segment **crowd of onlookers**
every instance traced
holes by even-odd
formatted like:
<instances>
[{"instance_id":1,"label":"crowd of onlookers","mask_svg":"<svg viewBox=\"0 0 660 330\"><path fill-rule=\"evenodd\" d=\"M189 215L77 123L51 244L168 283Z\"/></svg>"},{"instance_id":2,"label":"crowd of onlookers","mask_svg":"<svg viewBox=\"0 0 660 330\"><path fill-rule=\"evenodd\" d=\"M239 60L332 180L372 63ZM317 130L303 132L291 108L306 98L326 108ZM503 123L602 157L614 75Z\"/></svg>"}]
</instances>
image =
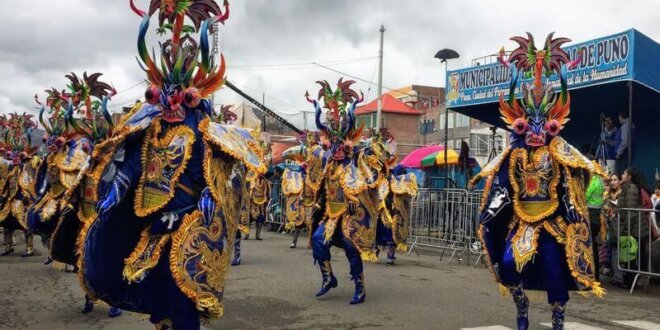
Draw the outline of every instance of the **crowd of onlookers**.
<instances>
[{"instance_id":1,"label":"crowd of onlookers","mask_svg":"<svg viewBox=\"0 0 660 330\"><path fill-rule=\"evenodd\" d=\"M622 287L630 287L636 274L632 272L624 273L623 269L636 270L660 273L660 231L658 227L658 221L660 217L656 217L656 213L660 213L660 174L656 174L656 182L653 193L647 186L643 176L639 170L634 168L627 168L621 175L614 173L604 180L594 175L586 190L587 201L594 248L594 260L596 267L596 278L600 281L600 275L608 276L612 284ZM641 287L648 286L650 277L646 276L639 276L636 284Z\"/></svg>"}]
</instances>

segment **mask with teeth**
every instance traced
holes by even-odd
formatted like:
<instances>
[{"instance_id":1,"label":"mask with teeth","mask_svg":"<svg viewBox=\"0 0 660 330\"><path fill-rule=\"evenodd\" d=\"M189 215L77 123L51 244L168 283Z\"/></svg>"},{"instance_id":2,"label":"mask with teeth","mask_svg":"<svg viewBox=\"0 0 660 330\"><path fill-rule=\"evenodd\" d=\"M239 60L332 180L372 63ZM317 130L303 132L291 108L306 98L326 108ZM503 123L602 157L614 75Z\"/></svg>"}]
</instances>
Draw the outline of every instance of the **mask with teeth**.
<instances>
[{"instance_id":1,"label":"mask with teeth","mask_svg":"<svg viewBox=\"0 0 660 330\"><path fill-rule=\"evenodd\" d=\"M534 148L546 145L560 132L568 121L568 117L570 110L570 96L567 90L566 77L566 72L579 62L580 58L570 61L567 53L559 47L563 44L571 40L566 38L553 38L552 32L546 39L543 49L537 51L532 35L527 32L527 38L521 37L510 38L520 45L510 55L508 61L503 59L503 49L500 53L499 61L510 69L512 76L507 102L501 94L499 100L501 117L518 140L524 141L525 145ZM522 82L521 87L521 96L520 100L515 99L515 90L520 75L530 71L534 79L533 83ZM546 82L545 78L555 71L559 77L561 89L558 93L554 91L552 85Z\"/></svg>"}]
</instances>

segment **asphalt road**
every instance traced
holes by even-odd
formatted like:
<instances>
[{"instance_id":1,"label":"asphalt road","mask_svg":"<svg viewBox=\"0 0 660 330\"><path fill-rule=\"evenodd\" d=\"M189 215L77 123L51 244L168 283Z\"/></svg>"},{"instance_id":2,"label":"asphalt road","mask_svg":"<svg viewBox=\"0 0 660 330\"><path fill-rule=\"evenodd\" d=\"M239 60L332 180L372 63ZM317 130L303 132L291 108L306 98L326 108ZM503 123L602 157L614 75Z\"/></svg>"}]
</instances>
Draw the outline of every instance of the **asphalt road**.
<instances>
[{"instance_id":1,"label":"asphalt road","mask_svg":"<svg viewBox=\"0 0 660 330\"><path fill-rule=\"evenodd\" d=\"M460 329L465 328L488 329L506 329L515 327L515 308L509 298L502 298L492 277L486 269L438 260L438 256L399 256L396 266L386 266L383 261L379 264L365 264L367 300L363 305L351 306L347 304L353 293L353 286L348 274L348 265L341 250L333 251L333 267L339 279L339 287L321 298L315 298L314 294L320 285L320 277L308 249L288 249L289 237L267 232L263 241L248 240L243 242L243 263L231 270L226 290L224 318L203 326L208 329ZM44 250L38 249L39 256L23 260L19 255L24 245L18 244L16 255L0 258L0 329L152 329L145 315L127 313L116 319L107 318L108 307L100 302L92 313L84 315L79 312L83 295L74 274L57 271L42 265ZM630 295L625 291L610 287L605 299L573 297L567 308L567 329L660 329L660 286ZM539 294L530 307L531 329L546 329L541 323L550 321L549 309L543 294Z\"/></svg>"}]
</instances>

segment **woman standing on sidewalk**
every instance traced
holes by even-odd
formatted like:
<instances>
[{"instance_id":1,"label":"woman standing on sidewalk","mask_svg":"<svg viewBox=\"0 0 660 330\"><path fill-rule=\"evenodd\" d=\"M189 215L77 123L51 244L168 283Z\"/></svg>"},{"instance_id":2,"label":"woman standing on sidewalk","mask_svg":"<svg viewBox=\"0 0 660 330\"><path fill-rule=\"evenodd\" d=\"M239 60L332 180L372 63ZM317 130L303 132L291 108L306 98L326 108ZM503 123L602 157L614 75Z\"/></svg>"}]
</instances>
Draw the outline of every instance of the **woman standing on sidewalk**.
<instances>
[{"instance_id":1,"label":"woman standing on sidewalk","mask_svg":"<svg viewBox=\"0 0 660 330\"><path fill-rule=\"evenodd\" d=\"M647 269L646 261L648 257L646 251L648 248L649 236L648 215L638 212L624 212L619 223L619 233L620 237L627 236L632 236L637 242L640 251L637 256L637 262L627 266L636 268L638 270L643 270ZM632 168L625 170L622 176L621 194L618 205L620 210L625 209L639 209L645 207L642 196L645 194L648 199L648 193L644 186L644 181L639 170ZM641 276L637 284L642 287L648 286L649 277L645 276Z\"/></svg>"},{"instance_id":2,"label":"woman standing on sidewalk","mask_svg":"<svg viewBox=\"0 0 660 330\"><path fill-rule=\"evenodd\" d=\"M608 188L605 192L604 197L604 201L602 210L602 214L606 221L608 229L608 243L610 252L609 265L604 265L605 269L609 267L610 271L604 269L602 273L606 275L613 274L611 283L616 284L623 284L623 272L616 267L617 253L617 243L616 241L617 233L615 229L616 225L618 209L618 201L621 191L621 184L620 176L617 174L612 174L609 179Z\"/></svg>"}]
</instances>

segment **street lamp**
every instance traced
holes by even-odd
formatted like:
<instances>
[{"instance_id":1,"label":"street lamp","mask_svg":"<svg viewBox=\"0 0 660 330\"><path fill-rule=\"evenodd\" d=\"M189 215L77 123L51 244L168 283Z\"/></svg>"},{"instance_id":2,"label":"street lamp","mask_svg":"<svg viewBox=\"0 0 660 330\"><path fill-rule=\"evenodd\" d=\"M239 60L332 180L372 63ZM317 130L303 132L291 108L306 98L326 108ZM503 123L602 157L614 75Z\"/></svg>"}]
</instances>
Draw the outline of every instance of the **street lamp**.
<instances>
[{"instance_id":1,"label":"street lamp","mask_svg":"<svg viewBox=\"0 0 660 330\"><path fill-rule=\"evenodd\" d=\"M444 129L445 147L444 155L445 177L445 187L447 187L447 183L449 179L448 174L448 159L447 155L448 143L448 123L449 119L448 114L449 108L447 107L445 101L445 125ZM454 50L445 48L440 50L435 54L434 58L440 59L441 63L445 62L445 75L447 75L447 61L450 59L454 59L459 58L459 54ZM447 87L445 85L445 90Z\"/></svg>"}]
</instances>

